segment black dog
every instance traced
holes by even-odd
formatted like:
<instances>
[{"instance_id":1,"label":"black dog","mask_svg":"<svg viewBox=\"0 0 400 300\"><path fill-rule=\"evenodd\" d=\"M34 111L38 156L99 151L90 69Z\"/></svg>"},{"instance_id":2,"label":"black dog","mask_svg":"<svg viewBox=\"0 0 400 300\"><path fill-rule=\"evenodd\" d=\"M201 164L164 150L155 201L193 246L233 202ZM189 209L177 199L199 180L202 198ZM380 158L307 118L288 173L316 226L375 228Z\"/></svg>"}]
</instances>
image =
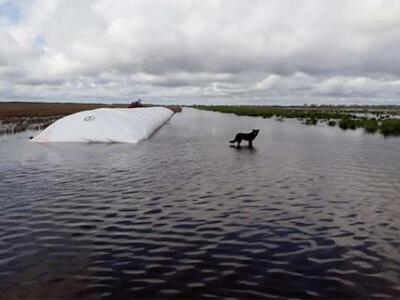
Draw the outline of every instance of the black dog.
<instances>
[{"instance_id":1,"label":"black dog","mask_svg":"<svg viewBox=\"0 0 400 300\"><path fill-rule=\"evenodd\" d=\"M233 143L237 142L237 148L240 148L240 144L242 140L245 140L249 142L249 148L251 148L253 147L252 143L255 138L258 134L260 130L258 128L257 130L253 129L254 130L250 133L239 133L236 135L234 140L228 142Z\"/></svg>"}]
</instances>

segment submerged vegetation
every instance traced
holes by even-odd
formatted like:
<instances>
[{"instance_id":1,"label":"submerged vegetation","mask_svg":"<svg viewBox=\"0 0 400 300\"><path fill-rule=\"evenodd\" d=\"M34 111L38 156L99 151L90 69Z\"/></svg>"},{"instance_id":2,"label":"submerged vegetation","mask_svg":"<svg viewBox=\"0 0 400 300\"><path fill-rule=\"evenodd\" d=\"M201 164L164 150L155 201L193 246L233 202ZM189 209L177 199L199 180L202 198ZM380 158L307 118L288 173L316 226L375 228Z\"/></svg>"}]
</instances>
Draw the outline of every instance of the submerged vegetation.
<instances>
[{"instance_id":1,"label":"submerged vegetation","mask_svg":"<svg viewBox=\"0 0 400 300\"><path fill-rule=\"evenodd\" d=\"M351 129L364 128L365 132L369 133L373 133L377 132L380 128L380 123L375 119L359 118L343 117L339 122L339 127L345 130L347 129Z\"/></svg>"},{"instance_id":2,"label":"submerged vegetation","mask_svg":"<svg viewBox=\"0 0 400 300\"><path fill-rule=\"evenodd\" d=\"M319 122L318 121L315 117L311 117L311 118L306 119L305 124L308 125L315 125Z\"/></svg>"},{"instance_id":3,"label":"submerged vegetation","mask_svg":"<svg viewBox=\"0 0 400 300\"><path fill-rule=\"evenodd\" d=\"M400 119L389 119L387 120L383 120L380 125L380 129L381 133L385 135L389 135L400 136Z\"/></svg>"},{"instance_id":4,"label":"submerged vegetation","mask_svg":"<svg viewBox=\"0 0 400 300\"><path fill-rule=\"evenodd\" d=\"M350 116L345 116L341 118L339 122L339 127L345 130L348 129L355 129L360 126L359 120L351 118Z\"/></svg>"},{"instance_id":5,"label":"submerged vegetation","mask_svg":"<svg viewBox=\"0 0 400 300\"><path fill-rule=\"evenodd\" d=\"M237 115L250 116L257 116L267 118L273 117L273 116L285 118L296 118L305 119L309 118L320 119L338 119L345 115L339 111L331 110L333 111L314 109L300 109L296 107L288 107L288 108L268 106L210 106L196 105L192 106L199 109L222 112L225 113L233 113Z\"/></svg>"},{"instance_id":6,"label":"submerged vegetation","mask_svg":"<svg viewBox=\"0 0 400 300\"><path fill-rule=\"evenodd\" d=\"M400 119L393 118L394 115L400 115L400 106L355 106L351 107L343 106L295 106L291 107L271 106L211 106L195 105L194 108L225 113L232 113L241 116L254 116L266 118L276 117L278 121L284 118L295 118L301 120L305 120L303 123L310 126L319 124L317 122L327 122L328 126L332 127L338 125L341 129L345 130L349 129L354 130L358 128L363 128L365 132L370 133L379 132L386 136L400 136Z\"/></svg>"},{"instance_id":7,"label":"submerged vegetation","mask_svg":"<svg viewBox=\"0 0 400 300\"><path fill-rule=\"evenodd\" d=\"M327 123L329 124L327 125L332 127L337 125L337 122L335 120L331 120Z\"/></svg>"},{"instance_id":8,"label":"submerged vegetation","mask_svg":"<svg viewBox=\"0 0 400 300\"><path fill-rule=\"evenodd\" d=\"M370 133L374 133L378 131L379 129L379 125L378 121L371 119L367 119L363 121L363 128L364 128L366 132Z\"/></svg>"}]
</instances>

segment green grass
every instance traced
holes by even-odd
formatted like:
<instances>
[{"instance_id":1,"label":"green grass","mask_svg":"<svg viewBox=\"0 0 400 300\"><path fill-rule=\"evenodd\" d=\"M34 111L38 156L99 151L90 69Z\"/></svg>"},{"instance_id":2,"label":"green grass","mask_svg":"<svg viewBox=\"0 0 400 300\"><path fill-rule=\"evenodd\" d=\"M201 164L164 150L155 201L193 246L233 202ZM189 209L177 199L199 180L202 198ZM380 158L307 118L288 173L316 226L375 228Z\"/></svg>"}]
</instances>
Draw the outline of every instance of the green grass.
<instances>
[{"instance_id":1,"label":"green grass","mask_svg":"<svg viewBox=\"0 0 400 300\"><path fill-rule=\"evenodd\" d=\"M366 119L368 120L364 120L363 126L364 130L368 133L374 133L378 131L379 129L379 125L378 121L370 119Z\"/></svg>"},{"instance_id":2,"label":"green grass","mask_svg":"<svg viewBox=\"0 0 400 300\"><path fill-rule=\"evenodd\" d=\"M330 119L338 119L348 114L343 113L338 110L314 109L290 108L275 107L265 106L210 106L196 105L192 107L204 110L215 111L223 113L232 113L241 116L257 116L267 118L273 117L273 116L285 118L295 118L308 119L306 118L323 119L327 120Z\"/></svg>"},{"instance_id":3,"label":"green grass","mask_svg":"<svg viewBox=\"0 0 400 300\"><path fill-rule=\"evenodd\" d=\"M318 121L315 117L311 117L311 118L306 119L305 124L310 126L311 125L317 125Z\"/></svg>"},{"instance_id":4,"label":"green grass","mask_svg":"<svg viewBox=\"0 0 400 300\"><path fill-rule=\"evenodd\" d=\"M226 113L232 113L241 116L251 116L267 118L276 117L280 122L285 118L295 118L299 120L305 120L303 124L310 125L315 125L319 122L327 122L328 126L334 126L338 125L342 130L354 130L358 128L363 128L366 133L374 133L379 132L386 136L400 136L400 119L388 119L388 113L387 111L384 119L381 118L378 120L374 118L370 119L363 117L358 117L352 113L356 112L361 113L366 112L378 114L383 112L376 110L371 110L371 107L366 107L364 112L361 108L354 109L345 107L335 106L290 107L266 106L211 106L195 105L193 107L198 109ZM390 110L394 114L398 114L399 107L382 107Z\"/></svg>"},{"instance_id":5,"label":"green grass","mask_svg":"<svg viewBox=\"0 0 400 300\"><path fill-rule=\"evenodd\" d=\"M377 132L380 128L380 124L377 120L364 118L356 119L349 117L343 117L339 122L339 127L345 130L350 129L354 130L358 128L363 128L365 132L369 133L373 133Z\"/></svg>"},{"instance_id":6,"label":"green grass","mask_svg":"<svg viewBox=\"0 0 400 300\"><path fill-rule=\"evenodd\" d=\"M390 119L388 120L383 120L381 123L380 127L380 131L383 135L388 136L400 136L400 119Z\"/></svg>"},{"instance_id":7,"label":"green grass","mask_svg":"<svg viewBox=\"0 0 400 300\"><path fill-rule=\"evenodd\" d=\"M359 124L358 125L358 120L354 119L349 116L345 116L341 118L339 122L339 127L344 130L350 129L354 129L353 130L357 128Z\"/></svg>"}]
</instances>

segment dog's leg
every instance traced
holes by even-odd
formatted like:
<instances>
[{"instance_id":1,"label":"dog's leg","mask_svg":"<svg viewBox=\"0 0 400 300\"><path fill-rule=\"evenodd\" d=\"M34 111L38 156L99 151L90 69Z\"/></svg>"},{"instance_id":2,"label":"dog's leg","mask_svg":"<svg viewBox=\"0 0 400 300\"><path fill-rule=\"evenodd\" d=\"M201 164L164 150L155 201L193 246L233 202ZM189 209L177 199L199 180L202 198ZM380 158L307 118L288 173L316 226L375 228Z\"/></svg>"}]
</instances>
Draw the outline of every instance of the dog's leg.
<instances>
[{"instance_id":1,"label":"dog's leg","mask_svg":"<svg viewBox=\"0 0 400 300\"><path fill-rule=\"evenodd\" d=\"M253 148L252 141L253 140L249 140L249 146L247 147L252 148Z\"/></svg>"}]
</instances>

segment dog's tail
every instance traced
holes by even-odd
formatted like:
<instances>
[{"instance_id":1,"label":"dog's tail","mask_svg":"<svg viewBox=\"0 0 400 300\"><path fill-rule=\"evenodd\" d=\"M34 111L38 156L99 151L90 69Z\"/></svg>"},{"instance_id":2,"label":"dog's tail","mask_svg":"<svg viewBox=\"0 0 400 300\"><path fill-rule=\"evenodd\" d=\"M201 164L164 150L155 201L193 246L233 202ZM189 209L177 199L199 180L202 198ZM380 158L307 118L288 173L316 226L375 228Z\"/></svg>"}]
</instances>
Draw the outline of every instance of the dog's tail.
<instances>
[{"instance_id":1,"label":"dog's tail","mask_svg":"<svg viewBox=\"0 0 400 300\"><path fill-rule=\"evenodd\" d=\"M229 141L229 143L235 143L236 141L236 139Z\"/></svg>"}]
</instances>

